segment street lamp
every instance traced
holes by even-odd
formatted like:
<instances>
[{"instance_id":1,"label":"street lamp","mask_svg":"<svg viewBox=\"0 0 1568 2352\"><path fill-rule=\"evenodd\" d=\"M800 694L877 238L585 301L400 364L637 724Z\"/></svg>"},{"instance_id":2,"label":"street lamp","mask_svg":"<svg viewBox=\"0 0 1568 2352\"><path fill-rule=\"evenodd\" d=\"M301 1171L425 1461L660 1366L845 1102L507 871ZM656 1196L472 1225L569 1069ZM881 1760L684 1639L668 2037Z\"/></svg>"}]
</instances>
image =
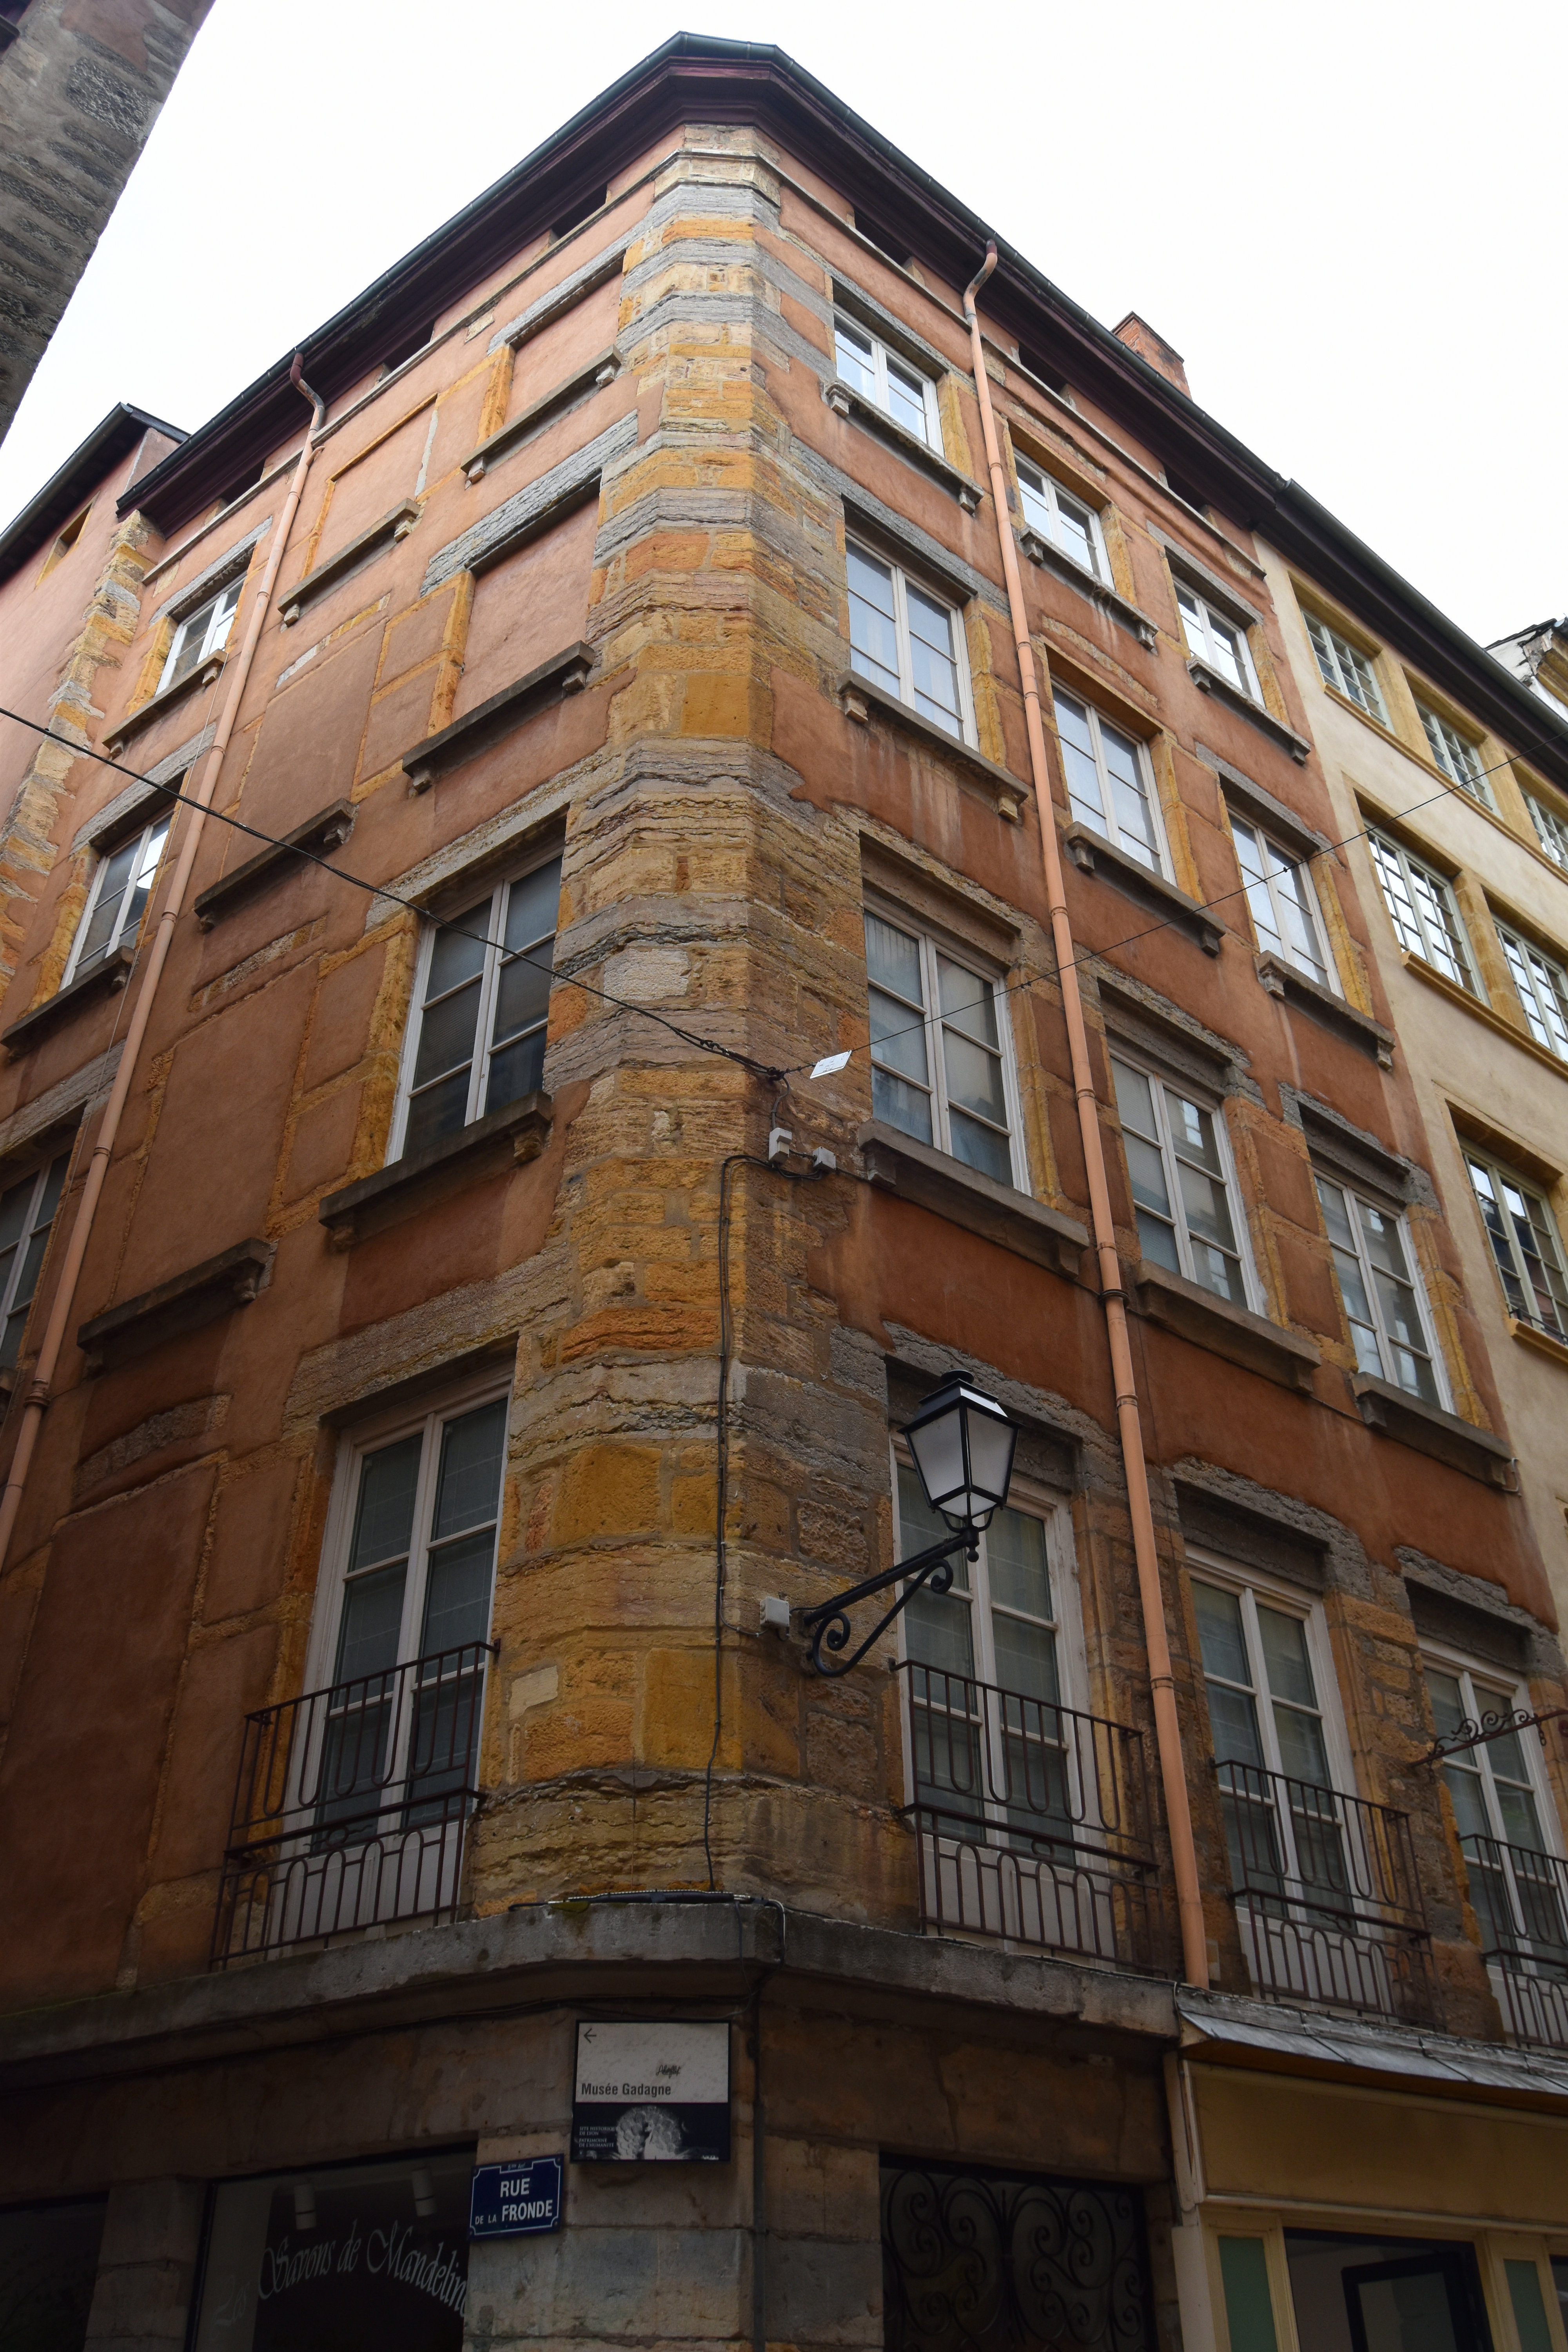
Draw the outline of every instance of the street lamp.
<instances>
[{"instance_id":1,"label":"street lamp","mask_svg":"<svg viewBox=\"0 0 1568 2352\"><path fill-rule=\"evenodd\" d=\"M955 1370L948 1374L903 1431L930 1506L955 1532L889 1570L855 1584L830 1601L799 1613L802 1624L811 1629L810 1661L816 1672L830 1678L843 1675L860 1661L896 1616L922 1588L941 1595L951 1590L956 1554L977 1558L980 1533L1006 1500L1018 1431L1000 1404ZM851 1638L850 1608L894 1585L901 1587L889 1607L849 1655L842 1656Z\"/></svg>"}]
</instances>

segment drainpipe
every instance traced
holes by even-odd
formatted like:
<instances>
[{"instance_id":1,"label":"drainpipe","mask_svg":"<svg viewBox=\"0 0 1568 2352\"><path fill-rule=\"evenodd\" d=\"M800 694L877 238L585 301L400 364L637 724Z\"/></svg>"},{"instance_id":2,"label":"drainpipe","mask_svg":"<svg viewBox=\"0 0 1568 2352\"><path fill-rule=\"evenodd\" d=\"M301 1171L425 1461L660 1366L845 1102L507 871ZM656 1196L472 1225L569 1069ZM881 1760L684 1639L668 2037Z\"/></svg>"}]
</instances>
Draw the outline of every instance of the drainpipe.
<instances>
[{"instance_id":1,"label":"drainpipe","mask_svg":"<svg viewBox=\"0 0 1568 2352\"><path fill-rule=\"evenodd\" d=\"M188 822L157 929L149 946L120 1060L62 1260L53 1303L26 1399L18 1438L0 1503L0 1567L5 1563L46 1412L100 1198L153 1007L216 788L314 451L314 436L324 421L326 404L304 383L301 354L295 354L289 381L315 408L238 654L211 747L202 764L200 783L190 795Z\"/></svg>"},{"instance_id":2,"label":"drainpipe","mask_svg":"<svg viewBox=\"0 0 1568 2352\"><path fill-rule=\"evenodd\" d=\"M975 298L997 263L996 246L991 240L984 265L963 295L996 526L1020 673L1053 940L1068 1035L1076 1104L1089 1189L1092 1227L1111 1363L1120 1443L1126 1484L1152 1696L1156 1743L1173 1862L1185 1979L1200 1988L1209 1984L1207 1948L1136 1386L1072 931L1066 902L1037 683Z\"/></svg>"}]
</instances>

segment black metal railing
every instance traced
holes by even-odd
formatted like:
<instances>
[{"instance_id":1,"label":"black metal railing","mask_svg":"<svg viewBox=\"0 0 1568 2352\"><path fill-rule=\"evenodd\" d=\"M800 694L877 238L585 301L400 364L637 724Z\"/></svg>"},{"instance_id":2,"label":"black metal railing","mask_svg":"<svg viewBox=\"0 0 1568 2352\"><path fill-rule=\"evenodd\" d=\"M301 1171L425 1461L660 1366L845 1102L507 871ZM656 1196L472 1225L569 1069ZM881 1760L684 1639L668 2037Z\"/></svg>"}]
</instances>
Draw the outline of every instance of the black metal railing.
<instances>
[{"instance_id":1,"label":"black metal railing","mask_svg":"<svg viewBox=\"0 0 1568 2352\"><path fill-rule=\"evenodd\" d=\"M1511 2039L1568 2050L1568 1864L1559 1857L1472 1832L1461 1836L1471 1899L1482 1930L1483 1956Z\"/></svg>"},{"instance_id":2,"label":"black metal railing","mask_svg":"<svg viewBox=\"0 0 1568 2352\"><path fill-rule=\"evenodd\" d=\"M904 1663L908 1755L913 1794L908 1811L917 1833L922 1924L941 1931L996 1937L1160 1974L1171 1966L1171 1937L1154 1841L1143 1737L1127 1727L912 1662Z\"/></svg>"},{"instance_id":3,"label":"black metal railing","mask_svg":"<svg viewBox=\"0 0 1568 2352\"><path fill-rule=\"evenodd\" d=\"M453 1916L458 1905L465 1833L477 1797L476 1777L486 1670L494 1645L471 1643L300 1696L247 1716L212 1948L213 1966L395 1921Z\"/></svg>"},{"instance_id":4,"label":"black metal railing","mask_svg":"<svg viewBox=\"0 0 1568 2352\"><path fill-rule=\"evenodd\" d=\"M1234 1759L1215 1765L1242 1940L1256 1987L1262 1995L1333 2008L1419 2019L1430 2011L1430 1937L1417 1880L1408 1816L1395 1809Z\"/></svg>"}]
</instances>

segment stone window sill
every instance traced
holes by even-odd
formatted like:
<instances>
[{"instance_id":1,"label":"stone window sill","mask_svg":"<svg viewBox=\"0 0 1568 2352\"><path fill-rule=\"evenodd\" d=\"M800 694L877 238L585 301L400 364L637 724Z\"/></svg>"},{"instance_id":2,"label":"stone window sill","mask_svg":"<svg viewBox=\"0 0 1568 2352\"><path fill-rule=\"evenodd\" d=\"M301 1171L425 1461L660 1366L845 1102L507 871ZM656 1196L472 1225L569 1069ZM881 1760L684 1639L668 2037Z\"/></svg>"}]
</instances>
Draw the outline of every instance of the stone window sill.
<instances>
[{"instance_id":1,"label":"stone window sill","mask_svg":"<svg viewBox=\"0 0 1568 2352\"><path fill-rule=\"evenodd\" d=\"M1221 1298L1197 1284L1153 1262L1142 1261L1135 1276L1138 1307L1146 1318L1248 1370L1256 1372L1306 1395L1312 1392L1312 1374L1321 1360L1316 1346L1263 1317Z\"/></svg>"},{"instance_id":2,"label":"stone window sill","mask_svg":"<svg viewBox=\"0 0 1568 2352\"><path fill-rule=\"evenodd\" d=\"M549 1095L538 1091L470 1124L459 1132L323 1197L317 1212L333 1246L343 1250L475 1180L475 1176L532 1161L545 1150L552 1121L552 1102Z\"/></svg>"},{"instance_id":3,"label":"stone window sill","mask_svg":"<svg viewBox=\"0 0 1568 2352\"><path fill-rule=\"evenodd\" d=\"M343 579L406 537L417 524L423 509L417 499L405 499L280 595L278 601L282 628L295 626L307 606L339 584Z\"/></svg>"},{"instance_id":4,"label":"stone window sill","mask_svg":"<svg viewBox=\"0 0 1568 2352\"><path fill-rule=\"evenodd\" d=\"M1018 534L1019 544L1027 559L1038 568L1048 570L1101 610L1106 612L1147 649L1157 648L1158 626L1151 617L1033 529Z\"/></svg>"},{"instance_id":5,"label":"stone window sill","mask_svg":"<svg viewBox=\"0 0 1568 2352\"><path fill-rule=\"evenodd\" d=\"M124 746L199 688L214 684L222 672L227 655L219 651L199 664L179 680L153 696L106 733L103 746L108 756L116 758Z\"/></svg>"},{"instance_id":6,"label":"stone window sill","mask_svg":"<svg viewBox=\"0 0 1568 2352\"><path fill-rule=\"evenodd\" d=\"M1186 668L1197 687L1241 716L1274 742L1285 749L1299 764L1305 761L1311 748L1309 742L1247 694L1242 692L1201 657L1190 656Z\"/></svg>"},{"instance_id":7,"label":"stone window sill","mask_svg":"<svg viewBox=\"0 0 1568 2352\"><path fill-rule=\"evenodd\" d=\"M1471 1476L1509 1492L1517 1491L1514 1459L1508 1446L1500 1439L1376 1376L1356 1372L1350 1381L1363 1420L1368 1426Z\"/></svg>"},{"instance_id":8,"label":"stone window sill","mask_svg":"<svg viewBox=\"0 0 1568 2352\"><path fill-rule=\"evenodd\" d=\"M1568 1342L1534 1325L1511 1317L1507 1318L1510 1334L1515 1340L1539 1352L1553 1361L1568 1369Z\"/></svg>"},{"instance_id":9,"label":"stone window sill","mask_svg":"<svg viewBox=\"0 0 1568 2352\"><path fill-rule=\"evenodd\" d=\"M823 387L823 399L834 414L869 431L953 496L966 514L975 515L984 493L980 486L950 464L946 458L841 379L832 377Z\"/></svg>"},{"instance_id":10,"label":"stone window sill","mask_svg":"<svg viewBox=\"0 0 1568 2352\"><path fill-rule=\"evenodd\" d=\"M478 446L459 464L469 485L478 483L496 463L512 454L521 445L583 399L614 381L619 371L618 355L612 349L599 354Z\"/></svg>"},{"instance_id":11,"label":"stone window sill","mask_svg":"<svg viewBox=\"0 0 1568 2352\"><path fill-rule=\"evenodd\" d=\"M586 684L595 662L595 648L580 640L535 667L461 718L405 751L401 762L412 793L423 793L443 774L491 746L506 733L553 700L579 692Z\"/></svg>"},{"instance_id":12,"label":"stone window sill","mask_svg":"<svg viewBox=\"0 0 1568 2352\"><path fill-rule=\"evenodd\" d=\"M1395 1038L1393 1032L1270 951L1255 957L1259 982L1265 990L1342 1036L1385 1068L1392 1068Z\"/></svg>"},{"instance_id":13,"label":"stone window sill","mask_svg":"<svg viewBox=\"0 0 1568 2352\"><path fill-rule=\"evenodd\" d=\"M276 1244L252 1236L163 1284L82 1323L75 1337L93 1372L109 1370L221 1318L253 1301L269 1279Z\"/></svg>"},{"instance_id":14,"label":"stone window sill","mask_svg":"<svg viewBox=\"0 0 1568 2352\"><path fill-rule=\"evenodd\" d=\"M200 927L207 931L248 892L268 886L286 873L300 870L291 853L300 849L319 856L341 846L352 831L355 813L350 802L339 800L273 845L268 845L197 895L192 909Z\"/></svg>"},{"instance_id":15,"label":"stone window sill","mask_svg":"<svg viewBox=\"0 0 1568 2352\"><path fill-rule=\"evenodd\" d=\"M1089 1234L1080 1223L875 1118L858 1129L857 1140L865 1166L875 1181L954 1224L1069 1279L1078 1278L1081 1255L1089 1244Z\"/></svg>"},{"instance_id":16,"label":"stone window sill","mask_svg":"<svg viewBox=\"0 0 1568 2352\"><path fill-rule=\"evenodd\" d=\"M1075 865L1083 872L1100 875L1135 902L1151 909L1201 946L1206 954L1218 956L1226 927L1186 894L1089 827L1076 822L1066 827L1062 839Z\"/></svg>"},{"instance_id":17,"label":"stone window sill","mask_svg":"<svg viewBox=\"0 0 1568 2352\"><path fill-rule=\"evenodd\" d=\"M29 1051L55 1024L99 996L114 992L126 985L134 963L134 947L121 946L92 966L89 970L10 1024L0 1035L0 1043L13 1057Z\"/></svg>"},{"instance_id":18,"label":"stone window sill","mask_svg":"<svg viewBox=\"0 0 1568 2352\"><path fill-rule=\"evenodd\" d=\"M986 788L1001 818L1009 823L1021 823L1024 803L1031 797L1029 789L1004 768L918 713L895 696L854 671L845 671L837 679L837 691L847 717L858 724L869 726L872 711L889 719L924 745L944 755Z\"/></svg>"}]
</instances>

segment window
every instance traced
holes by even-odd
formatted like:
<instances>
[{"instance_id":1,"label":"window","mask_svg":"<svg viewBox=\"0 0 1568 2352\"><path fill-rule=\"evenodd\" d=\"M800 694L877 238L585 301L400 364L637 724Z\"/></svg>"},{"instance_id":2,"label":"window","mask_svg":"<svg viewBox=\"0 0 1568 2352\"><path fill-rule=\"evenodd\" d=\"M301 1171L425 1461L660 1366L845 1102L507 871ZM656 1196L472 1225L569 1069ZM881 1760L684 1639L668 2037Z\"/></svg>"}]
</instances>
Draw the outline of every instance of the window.
<instances>
[{"instance_id":1,"label":"window","mask_svg":"<svg viewBox=\"0 0 1568 2352\"><path fill-rule=\"evenodd\" d=\"M1185 640L1190 653L1205 661L1232 686L1256 701L1261 699L1245 629L1235 623L1180 579L1173 584Z\"/></svg>"},{"instance_id":2,"label":"window","mask_svg":"<svg viewBox=\"0 0 1568 2352\"><path fill-rule=\"evenodd\" d=\"M48 1237L68 1171L70 1153L68 1149L47 1164L10 1185L0 1195L0 1367L11 1369L18 1362L29 1309L36 1291Z\"/></svg>"},{"instance_id":3,"label":"window","mask_svg":"<svg viewBox=\"0 0 1568 2352\"><path fill-rule=\"evenodd\" d=\"M1251 1307L1247 1266L1239 1235L1240 1217L1233 1206L1233 1181L1223 1118L1175 1087L1113 1056L1111 1067L1129 1171L1138 1234L1144 1256L1242 1307Z\"/></svg>"},{"instance_id":4,"label":"window","mask_svg":"<svg viewBox=\"0 0 1568 2352\"><path fill-rule=\"evenodd\" d=\"M940 453L942 441L934 383L894 354L870 332L839 317L836 320L836 356L839 377L915 437Z\"/></svg>"},{"instance_id":5,"label":"window","mask_svg":"<svg viewBox=\"0 0 1568 2352\"><path fill-rule=\"evenodd\" d=\"M908 578L900 569L878 559L852 541L847 548L852 669L893 695L952 736L969 740L966 667L960 656L959 618L953 608Z\"/></svg>"},{"instance_id":6,"label":"window","mask_svg":"<svg viewBox=\"0 0 1568 2352\"><path fill-rule=\"evenodd\" d=\"M163 815L101 860L96 871L62 984L80 977L122 945L133 949L172 821Z\"/></svg>"},{"instance_id":7,"label":"window","mask_svg":"<svg viewBox=\"0 0 1568 2352\"><path fill-rule=\"evenodd\" d=\"M1104 719L1094 707L1058 689L1054 695L1055 716L1071 813L1075 818L1159 874L1164 873L1147 751Z\"/></svg>"},{"instance_id":8,"label":"window","mask_svg":"<svg viewBox=\"0 0 1568 2352\"><path fill-rule=\"evenodd\" d=\"M1531 1034L1537 1043L1562 1059L1568 1060L1568 972L1541 950L1499 924L1498 933Z\"/></svg>"},{"instance_id":9,"label":"window","mask_svg":"<svg viewBox=\"0 0 1568 2352\"><path fill-rule=\"evenodd\" d=\"M1386 711L1371 660L1363 652L1310 611L1303 615L1323 682L1334 688L1384 725L1387 724Z\"/></svg>"},{"instance_id":10,"label":"window","mask_svg":"<svg viewBox=\"0 0 1568 2352\"><path fill-rule=\"evenodd\" d=\"M1391 839L1370 830L1367 840L1399 945L1473 994L1481 993L1451 884Z\"/></svg>"},{"instance_id":11,"label":"window","mask_svg":"<svg viewBox=\"0 0 1568 2352\"><path fill-rule=\"evenodd\" d=\"M245 583L242 573L178 624L159 681L160 693L175 684L226 645Z\"/></svg>"},{"instance_id":12,"label":"window","mask_svg":"<svg viewBox=\"0 0 1568 2352\"><path fill-rule=\"evenodd\" d=\"M1484 806L1491 805L1478 747L1417 698L1415 705L1434 762L1447 778Z\"/></svg>"},{"instance_id":13,"label":"window","mask_svg":"<svg viewBox=\"0 0 1568 2352\"><path fill-rule=\"evenodd\" d=\"M1500 1278L1509 1311L1514 1318L1560 1338L1568 1339L1568 1281L1562 1244L1551 1209L1544 1198L1500 1164L1466 1150L1467 1166Z\"/></svg>"},{"instance_id":14,"label":"window","mask_svg":"<svg viewBox=\"0 0 1568 2352\"><path fill-rule=\"evenodd\" d=\"M1324 944L1313 889L1305 866L1290 856L1250 823L1230 813L1231 830L1259 949L1279 956L1322 987L1337 988L1337 976Z\"/></svg>"},{"instance_id":15,"label":"window","mask_svg":"<svg viewBox=\"0 0 1568 2352\"><path fill-rule=\"evenodd\" d=\"M1100 519L1092 509L1065 490L1044 470L1020 457L1016 463L1025 524L1058 547L1098 580L1109 582L1110 574Z\"/></svg>"},{"instance_id":16,"label":"window","mask_svg":"<svg viewBox=\"0 0 1568 2352\"><path fill-rule=\"evenodd\" d=\"M542 1083L561 868L560 856L499 885L447 923L430 925L425 940L408 1054L405 1102L391 1158L420 1150L535 1090Z\"/></svg>"},{"instance_id":17,"label":"window","mask_svg":"<svg viewBox=\"0 0 1568 2352\"><path fill-rule=\"evenodd\" d=\"M1568 819L1534 795L1527 793L1525 797L1540 844L1544 852L1562 866L1568 869Z\"/></svg>"},{"instance_id":18,"label":"window","mask_svg":"<svg viewBox=\"0 0 1568 2352\"><path fill-rule=\"evenodd\" d=\"M1449 1756L1442 1764L1488 1957L1568 1961L1568 1875L1549 1838L1550 1806L1543 1806L1531 1764L1536 1735L1512 1728ZM1426 1682L1436 1732L1446 1738L1489 1717L1499 1722L1529 1706L1528 1694L1521 1688L1489 1682L1454 1660L1426 1663Z\"/></svg>"},{"instance_id":19,"label":"window","mask_svg":"<svg viewBox=\"0 0 1568 2352\"><path fill-rule=\"evenodd\" d=\"M1447 1406L1442 1377L1411 1257L1405 1220L1320 1174L1315 1181L1360 1371L1391 1381L1434 1405Z\"/></svg>"},{"instance_id":20,"label":"window","mask_svg":"<svg viewBox=\"0 0 1568 2352\"><path fill-rule=\"evenodd\" d=\"M874 1115L1005 1185L1016 1182L1010 1105L1011 1085L994 982L958 961L934 940L868 908L865 918Z\"/></svg>"},{"instance_id":21,"label":"window","mask_svg":"<svg viewBox=\"0 0 1568 2352\"><path fill-rule=\"evenodd\" d=\"M66 526L55 541L39 576L45 577L68 555L79 541L91 509L90 501Z\"/></svg>"}]
</instances>

